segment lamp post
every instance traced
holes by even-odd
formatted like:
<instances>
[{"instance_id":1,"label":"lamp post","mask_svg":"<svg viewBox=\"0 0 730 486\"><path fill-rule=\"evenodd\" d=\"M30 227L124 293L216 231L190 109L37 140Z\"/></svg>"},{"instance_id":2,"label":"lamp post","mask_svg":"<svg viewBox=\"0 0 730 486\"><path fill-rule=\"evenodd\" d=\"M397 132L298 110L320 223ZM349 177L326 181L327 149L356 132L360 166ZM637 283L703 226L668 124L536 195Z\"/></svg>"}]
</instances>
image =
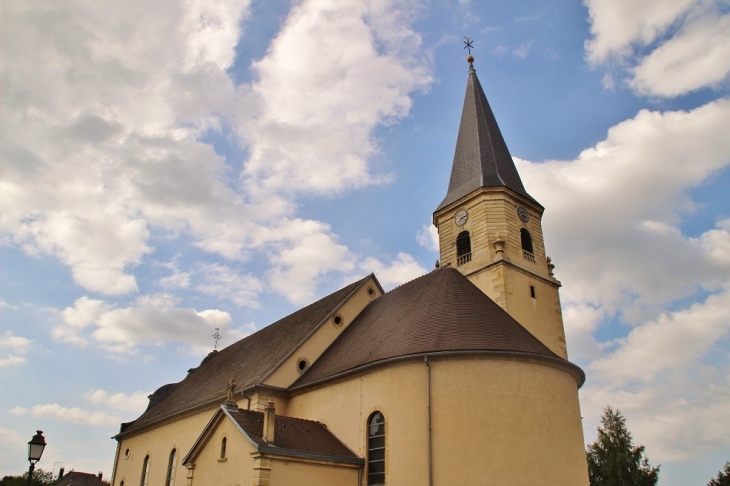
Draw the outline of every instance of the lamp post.
<instances>
[{"instance_id":1,"label":"lamp post","mask_svg":"<svg viewBox=\"0 0 730 486\"><path fill-rule=\"evenodd\" d=\"M46 445L45 439L41 430L37 430L36 434L28 443L28 459L30 464L29 469L27 482L27 486L31 486L32 476L35 468L35 464L40 460Z\"/></svg>"}]
</instances>

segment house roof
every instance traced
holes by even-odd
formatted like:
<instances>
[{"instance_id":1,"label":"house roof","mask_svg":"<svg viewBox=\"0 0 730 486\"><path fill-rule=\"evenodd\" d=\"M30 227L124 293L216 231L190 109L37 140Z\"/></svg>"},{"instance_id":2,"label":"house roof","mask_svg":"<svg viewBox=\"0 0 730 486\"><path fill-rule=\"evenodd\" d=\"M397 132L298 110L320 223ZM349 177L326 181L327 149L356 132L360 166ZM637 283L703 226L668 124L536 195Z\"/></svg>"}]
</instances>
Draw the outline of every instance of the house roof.
<instances>
[{"instance_id":1,"label":"house roof","mask_svg":"<svg viewBox=\"0 0 730 486\"><path fill-rule=\"evenodd\" d=\"M89 473L72 471L67 473L50 485L55 486L106 486L106 483L99 479L97 475Z\"/></svg>"},{"instance_id":2,"label":"house roof","mask_svg":"<svg viewBox=\"0 0 730 486\"><path fill-rule=\"evenodd\" d=\"M274 441L268 442L263 437L264 413L240 408L229 405L222 405L208 423L183 460L183 464L193 464L222 420L231 419L257 452L292 457L296 457L359 465L364 464L364 460L346 446L320 422L278 415L274 419Z\"/></svg>"},{"instance_id":3,"label":"house roof","mask_svg":"<svg viewBox=\"0 0 730 486\"><path fill-rule=\"evenodd\" d=\"M472 65L470 65L465 98L447 195L435 211L440 210L473 192L483 187L507 187L542 207L526 192L490 106Z\"/></svg>"},{"instance_id":4,"label":"house roof","mask_svg":"<svg viewBox=\"0 0 730 486\"><path fill-rule=\"evenodd\" d=\"M275 430L273 443L266 442L263 438L263 413L242 409L227 409L230 416L245 432L248 437L258 446L257 450L288 455L309 455L329 456L346 460L348 462L361 462L362 460L327 429L325 425L319 422L279 415L275 416Z\"/></svg>"},{"instance_id":5,"label":"house roof","mask_svg":"<svg viewBox=\"0 0 730 486\"><path fill-rule=\"evenodd\" d=\"M150 407L135 421L122 425L121 435L133 432L177 414L216 402L221 403L226 397L228 380L235 380L238 390L243 390L256 384L272 370L347 298L368 276L343 288L293 313L216 353L209 354L198 367L191 370L185 379L175 385L162 387L168 394L158 402Z\"/></svg>"},{"instance_id":6,"label":"house roof","mask_svg":"<svg viewBox=\"0 0 730 486\"><path fill-rule=\"evenodd\" d=\"M346 372L355 371L371 364L414 355L449 352L475 352L533 356L546 359L571 368L582 384L583 371L555 354L457 270L451 267L443 267L392 290L369 305L290 389L294 389L330 379Z\"/></svg>"}]
</instances>

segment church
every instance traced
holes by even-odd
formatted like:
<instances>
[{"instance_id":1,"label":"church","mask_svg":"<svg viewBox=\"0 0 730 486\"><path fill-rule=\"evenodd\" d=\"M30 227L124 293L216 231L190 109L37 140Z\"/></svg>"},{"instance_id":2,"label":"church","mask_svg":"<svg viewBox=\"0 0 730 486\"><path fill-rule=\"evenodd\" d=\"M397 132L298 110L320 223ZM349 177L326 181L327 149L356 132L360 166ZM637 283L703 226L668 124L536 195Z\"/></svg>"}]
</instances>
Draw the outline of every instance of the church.
<instances>
[{"instance_id":1,"label":"church","mask_svg":"<svg viewBox=\"0 0 730 486\"><path fill-rule=\"evenodd\" d=\"M525 189L476 74L470 55L468 79L448 191L432 216L439 235L440 259L435 270L385 293L373 273L208 356L180 382L162 386L151 395L148 408L137 420L121 424L114 463L112 486L240 486L335 485L444 486L454 484L516 486L588 486L588 478L578 393L586 377L580 368L568 361L559 295L560 282L553 276L553 265L545 253L541 224L544 209Z\"/></svg>"}]
</instances>

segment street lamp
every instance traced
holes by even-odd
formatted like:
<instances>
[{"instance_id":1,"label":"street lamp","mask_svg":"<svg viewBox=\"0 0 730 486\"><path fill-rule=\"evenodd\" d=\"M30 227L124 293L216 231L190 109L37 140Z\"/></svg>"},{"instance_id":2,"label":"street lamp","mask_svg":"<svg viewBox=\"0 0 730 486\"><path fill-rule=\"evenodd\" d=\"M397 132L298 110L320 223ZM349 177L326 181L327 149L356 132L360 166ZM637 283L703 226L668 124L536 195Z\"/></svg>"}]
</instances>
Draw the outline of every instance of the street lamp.
<instances>
[{"instance_id":1,"label":"street lamp","mask_svg":"<svg viewBox=\"0 0 730 486\"><path fill-rule=\"evenodd\" d=\"M30 464L29 469L27 482L27 486L31 486L32 475L35 468L35 464L40 460L46 445L45 439L41 430L37 430L36 434L28 443L28 459Z\"/></svg>"}]
</instances>

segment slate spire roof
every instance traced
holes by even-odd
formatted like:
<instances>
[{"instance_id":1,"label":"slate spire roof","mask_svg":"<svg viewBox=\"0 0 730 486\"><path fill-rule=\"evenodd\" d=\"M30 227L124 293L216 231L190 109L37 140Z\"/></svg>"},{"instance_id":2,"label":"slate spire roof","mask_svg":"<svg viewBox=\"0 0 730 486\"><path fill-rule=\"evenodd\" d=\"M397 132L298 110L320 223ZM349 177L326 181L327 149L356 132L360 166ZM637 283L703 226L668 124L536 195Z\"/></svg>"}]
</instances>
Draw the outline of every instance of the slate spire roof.
<instances>
[{"instance_id":1,"label":"slate spire roof","mask_svg":"<svg viewBox=\"0 0 730 486\"><path fill-rule=\"evenodd\" d=\"M474 67L470 64L465 98L447 195L435 211L440 210L469 194L483 187L506 187L536 203L538 203L526 192L495 118L476 74Z\"/></svg>"}]
</instances>

